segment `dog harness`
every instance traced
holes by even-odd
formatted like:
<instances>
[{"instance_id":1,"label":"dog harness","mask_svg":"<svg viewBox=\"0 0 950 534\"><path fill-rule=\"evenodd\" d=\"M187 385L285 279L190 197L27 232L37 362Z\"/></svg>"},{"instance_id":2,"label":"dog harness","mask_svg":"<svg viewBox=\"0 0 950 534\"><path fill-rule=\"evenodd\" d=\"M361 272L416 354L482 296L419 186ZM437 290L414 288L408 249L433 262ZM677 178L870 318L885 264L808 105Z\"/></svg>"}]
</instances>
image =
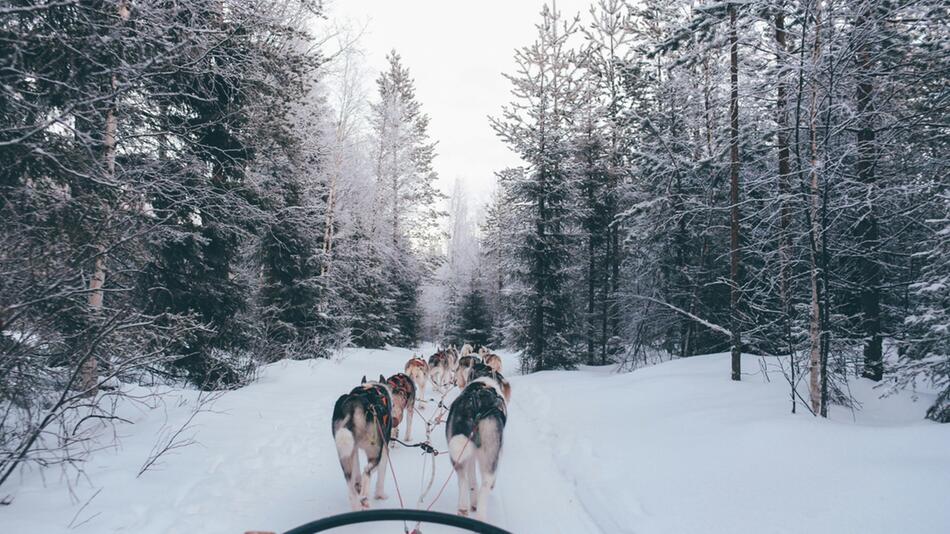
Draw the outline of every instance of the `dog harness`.
<instances>
[{"instance_id":1,"label":"dog harness","mask_svg":"<svg viewBox=\"0 0 950 534\"><path fill-rule=\"evenodd\" d=\"M492 415L497 414L505 425L507 418L507 410L504 398L497 392L495 388L481 382L473 382L467 387L465 392L469 397L474 415L474 420L478 421Z\"/></svg>"},{"instance_id":2,"label":"dog harness","mask_svg":"<svg viewBox=\"0 0 950 534\"><path fill-rule=\"evenodd\" d=\"M407 363L407 367L418 367L423 369L427 369L428 365L424 359L420 358L413 358Z\"/></svg>"},{"instance_id":3,"label":"dog harness","mask_svg":"<svg viewBox=\"0 0 950 534\"><path fill-rule=\"evenodd\" d=\"M387 382L392 388L394 393L400 393L406 395L407 397L413 393L414 389L414 385L410 377L403 373L398 373L388 378Z\"/></svg>"},{"instance_id":4,"label":"dog harness","mask_svg":"<svg viewBox=\"0 0 950 534\"><path fill-rule=\"evenodd\" d=\"M462 367L471 367L477 364L481 364L483 363L481 358L475 355L469 355L461 358L460 357L459 364Z\"/></svg>"},{"instance_id":5,"label":"dog harness","mask_svg":"<svg viewBox=\"0 0 950 534\"><path fill-rule=\"evenodd\" d=\"M383 439L387 439L390 434L391 428L391 402L389 394L383 386L376 384L355 387L349 395L362 399L364 404L368 408L367 415L368 421L372 417L376 417L380 422L384 434Z\"/></svg>"},{"instance_id":6,"label":"dog harness","mask_svg":"<svg viewBox=\"0 0 950 534\"><path fill-rule=\"evenodd\" d=\"M487 365L481 363L477 363L472 366L471 376L471 380L475 380L482 377L488 377L500 383L504 378L501 373L494 371L494 369Z\"/></svg>"},{"instance_id":7,"label":"dog harness","mask_svg":"<svg viewBox=\"0 0 950 534\"><path fill-rule=\"evenodd\" d=\"M434 367L439 365L443 361L447 358L444 352L438 352L429 357L429 365Z\"/></svg>"}]
</instances>

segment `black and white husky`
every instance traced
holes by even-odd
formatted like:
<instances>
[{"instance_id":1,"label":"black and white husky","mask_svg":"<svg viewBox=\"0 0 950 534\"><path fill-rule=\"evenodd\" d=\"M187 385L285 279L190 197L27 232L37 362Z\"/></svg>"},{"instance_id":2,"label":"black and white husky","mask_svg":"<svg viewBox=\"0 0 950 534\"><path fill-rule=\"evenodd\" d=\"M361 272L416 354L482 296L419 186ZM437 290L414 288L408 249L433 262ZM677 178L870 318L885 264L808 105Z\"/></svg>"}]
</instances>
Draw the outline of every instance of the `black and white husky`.
<instances>
[{"instance_id":1,"label":"black and white husky","mask_svg":"<svg viewBox=\"0 0 950 534\"><path fill-rule=\"evenodd\" d=\"M486 519L488 498L494 486L503 442L503 432L507 417L506 403L510 393L510 387L491 377L481 377L470 382L452 404L447 421L446 432L450 457L458 479L459 489L458 512L466 516L471 509L482 522ZM476 475L476 466L480 475L480 486Z\"/></svg>"},{"instance_id":2,"label":"black and white husky","mask_svg":"<svg viewBox=\"0 0 950 534\"><path fill-rule=\"evenodd\" d=\"M385 499L384 487L386 471L388 463L388 445L392 429L392 394L382 375L378 382L372 381L368 382L364 375L361 385L338 399L335 405L332 420L332 430L338 455L347 485L350 504L353 510L357 510L369 508L368 492L372 473L378 471L374 498ZM360 449L366 454L367 464L360 473L359 456Z\"/></svg>"}]
</instances>

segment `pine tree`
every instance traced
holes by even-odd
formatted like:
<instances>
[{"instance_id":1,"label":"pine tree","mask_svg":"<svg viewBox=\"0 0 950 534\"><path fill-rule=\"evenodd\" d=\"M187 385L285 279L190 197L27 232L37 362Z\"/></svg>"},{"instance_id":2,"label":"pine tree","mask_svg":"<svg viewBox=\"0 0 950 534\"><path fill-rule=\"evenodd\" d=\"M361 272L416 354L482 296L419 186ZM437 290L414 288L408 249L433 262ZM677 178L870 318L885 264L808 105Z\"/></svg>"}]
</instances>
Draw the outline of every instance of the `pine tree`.
<instances>
[{"instance_id":1,"label":"pine tree","mask_svg":"<svg viewBox=\"0 0 950 534\"><path fill-rule=\"evenodd\" d=\"M459 336L464 343L468 343L474 346L489 346L492 339L492 334L490 316L485 299L479 286L477 279L473 279L467 292L463 296L459 308Z\"/></svg>"},{"instance_id":2,"label":"pine tree","mask_svg":"<svg viewBox=\"0 0 950 534\"><path fill-rule=\"evenodd\" d=\"M289 39L301 35L291 26L267 11L267 6L234 6L225 17L219 4L208 1L176 14L187 21L198 21L208 29L208 36L227 35L230 46L220 46L214 37L192 43L190 33L177 30L170 35L170 42L183 41L179 46L194 45L200 68L166 72L150 80L158 95L154 104L164 111L160 126L167 130L167 148L188 165L175 175L180 191L201 191L183 203L178 196L166 195L150 199L150 205L163 222L151 244L154 258L144 269L142 283L147 287L165 288L146 295L148 309L155 313L188 314L207 327L190 339L182 338L178 348L182 356L173 362L173 368L198 385L235 385L242 379L229 368L233 362L222 362L215 354L232 353L248 348L251 338L247 314L250 308L251 280L237 276L245 244L266 216L249 176L259 151L285 151L285 139L292 139L289 116L291 105L303 96L305 81L301 73L318 59L260 37L284 33Z\"/></svg>"},{"instance_id":3,"label":"pine tree","mask_svg":"<svg viewBox=\"0 0 950 534\"><path fill-rule=\"evenodd\" d=\"M504 109L502 118L492 119L493 126L500 137L530 165L523 173L508 173L502 184L512 199L528 207L520 211L526 226L517 237L523 289L514 311L523 326L517 343L526 348L523 364L534 370L574 366L576 362L572 344L573 307L569 282L573 255L570 231L575 219L571 209L575 190L571 177L569 136L566 130L576 100L575 59L568 43L576 31L577 20L565 22L559 13L546 5L542 10L537 42L517 51L518 75L507 75L519 99Z\"/></svg>"},{"instance_id":4,"label":"pine tree","mask_svg":"<svg viewBox=\"0 0 950 534\"><path fill-rule=\"evenodd\" d=\"M350 234L340 233L334 277L344 282L334 285L338 288L332 297L347 304L345 310L350 337L357 346L369 348L381 348L395 341L397 325L393 322L396 290L392 285L392 278L389 272L387 259L368 231L364 229L362 221L356 221Z\"/></svg>"},{"instance_id":5,"label":"pine tree","mask_svg":"<svg viewBox=\"0 0 950 534\"><path fill-rule=\"evenodd\" d=\"M396 292L389 296L393 304L389 328L395 332L394 342L408 346L416 345L421 329L421 311L419 305L420 283L432 270L420 252L436 239L440 218L444 215L434 204L444 196L434 187L438 176L432 167L436 147L428 138L428 116L421 111L421 106L415 98L415 90L408 69L402 65L400 56L394 51L387 56L389 68L376 80L380 101L372 105L371 121L373 129L376 205L379 211L376 223L376 237L387 244L390 280L389 286Z\"/></svg>"},{"instance_id":6,"label":"pine tree","mask_svg":"<svg viewBox=\"0 0 950 534\"><path fill-rule=\"evenodd\" d=\"M0 268L5 274L0 279L0 404L8 417L0 430L0 485L20 466L34 458L36 444L42 443L44 462L61 453L73 465L82 464L76 444L91 438L99 425L78 425L91 413L108 423L122 401L102 402L125 394L125 388L97 391L106 380L190 382L205 388L233 387L247 382L249 358L238 350L258 334L246 324L255 303L249 298L254 285L244 266L268 207L257 180L264 154L280 159L283 150L297 142L287 111L308 82L302 74L320 62L306 51L313 38L304 30L319 7L283 0L248 3L214 0L186 2L93 2L40 4L17 1L2 9L0 71ZM22 332L41 343L10 342L9 331ZM290 272L294 267L274 264L275 272Z\"/></svg>"},{"instance_id":7,"label":"pine tree","mask_svg":"<svg viewBox=\"0 0 950 534\"><path fill-rule=\"evenodd\" d=\"M624 85L629 76L626 67L630 61L633 37L629 29L631 8L624 0L601 0L589 10L593 21L583 32L585 39L582 65L586 71L585 76L593 91L584 102L593 107L599 131L599 149L593 151L597 137L582 134L579 139L587 146L579 151L579 166L591 180L580 186L587 201L582 223L588 235L587 333L589 360L593 361L598 351L602 365L617 356L621 342L619 301L621 288L621 265L624 260L623 242L625 238L622 220L618 219L621 188L624 178L630 140L633 134L629 130L629 119L625 113L626 102ZM595 127L586 127L586 132L593 133Z\"/></svg>"},{"instance_id":8,"label":"pine tree","mask_svg":"<svg viewBox=\"0 0 950 534\"><path fill-rule=\"evenodd\" d=\"M937 398L932 406L928 408L927 417L941 423L950 423L950 257L950 256L950 193L945 186L935 191L937 199L942 199L942 210L938 210L933 219L927 221L934 231L925 242L927 249L922 255L926 263L921 272L920 281L910 286L917 299L916 305L905 321L908 327L908 336L905 342L906 351L902 358L903 367L898 376L898 383L905 386L920 380L925 381L938 392Z\"/></svg>"},{"instance_id":9,"label":"pine tree","mask_svg":"<svg viewBox=\"0 0 950 534\"><path fill-rule=\"evenodd\" d=\"M284 203L275 213L274 220L264 227L259 249L262 286L259 291L262 321L266 326L266 348L276 353L270 359L280 359L287 356L304 356L303 348L308 345L314 346L320 331L321 321L317 313L323 293L319 272L319 244L311 230L322 217L307 207L297 186L289 184Z\"/></svg>"}]
</instances>

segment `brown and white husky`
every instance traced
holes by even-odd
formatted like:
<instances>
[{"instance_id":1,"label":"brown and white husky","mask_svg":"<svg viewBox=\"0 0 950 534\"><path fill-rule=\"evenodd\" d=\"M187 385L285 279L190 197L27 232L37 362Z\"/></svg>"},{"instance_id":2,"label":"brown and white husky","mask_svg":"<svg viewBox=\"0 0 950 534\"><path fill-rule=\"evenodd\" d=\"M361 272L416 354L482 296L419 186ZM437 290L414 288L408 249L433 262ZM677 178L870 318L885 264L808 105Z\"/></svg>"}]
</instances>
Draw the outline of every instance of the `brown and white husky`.
<instances>
[{"instance_id":1,"label":"brown and white husky","mask_svg":"<svg viewBox=\"0 0 950 534\"><path fill-rule=\"evenodd\" d=\"M425 392L429 377L429 366L425 359L415 356L406 363L404 371L411 378L415 385L417 395L415 397L425 403Z\"/></svg>"},{"instance_id":2,"label":"brown and white husky","mask_svg":"<svg viewBox=\"0 0 950 534\"><path fill-rule=\"evenodd\" d=\"M406 440L411 440L413 415L415 410L416 388L412 378L408 375L403 373L397 373L386 380L392 396L392 427L391 438L399 439L399 426L405 417L407 421L407 425L405 437Z\"/></svg>"},{"instance_id":3,"label":"brown and white husky","mask_svg":"<svg viewBox=\"0 0 950 534\"><path fill-rule=\"evenodd\" d=\"M456 369L458 364L459 356L459 352L457 348L453 345L449 345L448 347L440 351L441 352L445 353L448 359L450 371Z\"/></svg>"},{"instance_id":4,"label":"brown and white husky","mask_svg":"<svg viewBox=\"0 0 950 534\"><path fill-rule=\"evenodd\" d=\"M445 351L438 351L430 357L428 361L429 367L429 376L436 387L443 388L452 381L452 376L451 365L448 353Z\"/></svg>"},{"instance_id":5,"label":"brown and white husky","mask_svg":"<svg viewBox=\"0 0 950 534\"><path fill-rule=\"evenodd\" d=\"M483 356L483 363L493 369L496 373L500 373L502 370L502 360L497 354L489 353Z\"/></svg>"}]
</instances>

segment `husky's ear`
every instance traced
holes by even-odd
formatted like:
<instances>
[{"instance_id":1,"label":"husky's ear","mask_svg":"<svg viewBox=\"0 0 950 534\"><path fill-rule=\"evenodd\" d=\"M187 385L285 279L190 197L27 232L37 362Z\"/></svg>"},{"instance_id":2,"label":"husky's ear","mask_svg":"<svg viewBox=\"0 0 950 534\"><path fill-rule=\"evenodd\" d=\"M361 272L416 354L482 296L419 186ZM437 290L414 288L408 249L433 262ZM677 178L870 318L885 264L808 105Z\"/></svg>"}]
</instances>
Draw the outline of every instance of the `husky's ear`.
<instances>
[{"instance_id":1,"label":"husky's ear","mask_svg":"<svg viewBox=\"0 0 950 534\"><path fill-rule=\"evenodd\" d=\"M361 384L365 384L367 381L365 374L362 378L361 383Z\"/></svg>"},{"instance_id":2,"label":"husky's ear","mask_svg":"<svg viewBox=\"0 0 950 534\"><path fill-rule=\"evenodd\" d=\"M506 404L510 402L511 394L511 386L506 380L501 383L502 392L506 402Z\"/></svg>"},{"instance_id":3,"label":"husky's ear","mask_svg":"<svg viewBox=\"0 0 950 534\"><path fill-rule=\"evenodd\" d=\"M386 381L385 377L381 374L379 376L379 382L381 383L385 383Z\"/></svg>"}]
</instances>

